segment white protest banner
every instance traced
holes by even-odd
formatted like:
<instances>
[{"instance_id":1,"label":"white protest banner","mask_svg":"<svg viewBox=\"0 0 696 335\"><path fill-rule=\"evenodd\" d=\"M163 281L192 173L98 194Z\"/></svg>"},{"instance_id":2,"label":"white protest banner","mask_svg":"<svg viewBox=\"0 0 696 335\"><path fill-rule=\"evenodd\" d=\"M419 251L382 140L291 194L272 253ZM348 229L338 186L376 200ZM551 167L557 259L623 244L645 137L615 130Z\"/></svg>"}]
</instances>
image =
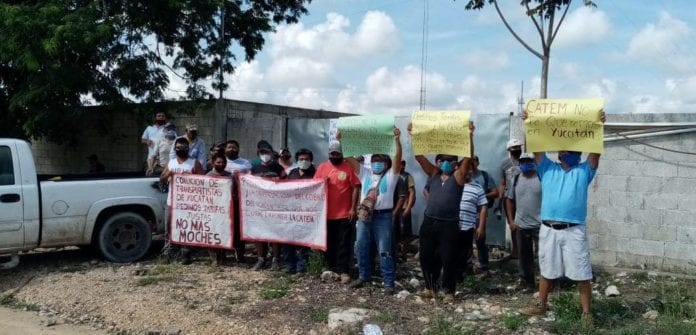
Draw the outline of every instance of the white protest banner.
<instances>
[{"instance_id":1,"label":"white protest banner","mask_svg":"<svg viewBox=\"0 0 696 335\"><path fill-rule=\"evenodd\" d=\"M176 244L217 248L232 249L232 215L233 211L231 198L232 180L229 178L194 175L175 174L172 178L171 199L172 206L170 224L170 242Z\"/></svg>"},{"instance_id":2,"label":"white protest banner","mask_svg":"<svg viewBox=\"0 0 696 335\"><path fill-rule=\"evenodd\" d=\"M307 179L277 182L253 176L245 175L240 178L240 235L243 240L250 241L264 241L304 246L320 250L326 250L326 232L327 186L324 180Z\"/></svg>"}]
</instances>

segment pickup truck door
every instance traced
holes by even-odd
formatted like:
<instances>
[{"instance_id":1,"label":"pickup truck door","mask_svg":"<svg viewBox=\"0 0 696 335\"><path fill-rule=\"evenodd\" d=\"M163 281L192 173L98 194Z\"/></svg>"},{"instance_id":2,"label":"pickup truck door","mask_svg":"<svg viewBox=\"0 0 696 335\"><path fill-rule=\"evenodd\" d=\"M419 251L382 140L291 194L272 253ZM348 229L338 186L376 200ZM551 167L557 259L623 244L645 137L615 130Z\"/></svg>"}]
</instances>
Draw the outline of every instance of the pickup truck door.
<instances>
[{"instance_id":1,"label":"pickup truck door","mask_svg":"<svg viewBox=\"0 0 696 335\"><path fill-rule=\"evenodd\" d=\"M0 250L12 248L22 247L24 243L24 233L23 224L24 216L21 179L18 159L16 150L12 147L8 145L0 145Z\"/></svg>"}]
</instances>

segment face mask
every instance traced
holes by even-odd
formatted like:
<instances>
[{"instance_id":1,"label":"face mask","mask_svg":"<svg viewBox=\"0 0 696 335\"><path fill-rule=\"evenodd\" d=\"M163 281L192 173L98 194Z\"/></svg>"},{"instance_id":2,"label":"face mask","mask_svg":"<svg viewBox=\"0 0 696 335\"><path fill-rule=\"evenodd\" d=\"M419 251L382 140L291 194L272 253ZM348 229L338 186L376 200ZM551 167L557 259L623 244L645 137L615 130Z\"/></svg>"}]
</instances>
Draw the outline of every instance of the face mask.
<instances>
[{"instance_id":1,"label":"face mask","mask_svg":"<svg viewBox=\"0 0 696 335\"><path fill-rule=\"evenodd\" d=\"M336 166L340 165L343 161L343 158L341 157L330 157L329 160L330 161L332 165Z\"/></svg>"},{"instance_id":2,"label":"face mask","mask_svg":"<svg viewBox=\"0 0 696 335\"><path fill-rule=\"evenodd\" d=\"M570 167L573 167L579 164L580 162L581 157L580 153L572 153L568 152L561 156L560 159L561 161Z\"/></svg>"},{"instance_id":3,"label":"face mask","mask_svg":"<svg viewBox=\"0 0 696 335\"><path fill-rule=\"evenodd\" d=\"M382 174L380 173L384 172L385 167L385 163L383 162L373 162L372 161L371 166L373 173L378 174Z\"/></svg>"},{"instance_id":4,"label":"face mask","mask_svg":"<svg viewBox=\"0 0 696 335\"><path fill-rule=\"evenodd\" d=\"M265 163L269 162L272 158L272 156L268 154L261 154L263 155L259 155L260 160L264 163Z\"/></svg>"},{"instance_id":5,"label":"face mask","mask_svg":"<svg viewBox=\"0 0 696 335\"><path fill-rule=\"evenodd\" d=\"M521 155L521 150L511 150L510 153L511 156L516 159L520 159L519 158Z\"/></svg>"},{"instance_id":6,"label":"face mask","mask_svg":"<svg viewBox=\"0 0 696 335\"><path fill-rule=\"evenodd\" d=\"M306 170L311 167L311 162L307 160L301 160L297 162L297 166L302 170Z\"/></svg>"},{"instance_id":7,"label":"face mask","mask_svg":"<svg viewBox=\"0 0 696 335\"><path fill-rule=\"evenodd\" d=\"M227 152L226 155L227 158L231 160L234 160L238 158L239 154L238 152Z\"/></svg>"},{"instance_id":8,"label":"face mask","mask_svg":"<svg viewBox=\"0 0 696 335\"><path fill-rule=\"evenodd\" d=\"M449 161L442 161L440 164L440 168L443 173L447 175L451 175L453 173L454 169L454 168L453 164Z\"/></svg>"},{"instance_id":9,"label":"face mask","mask_svg":"<svg viewBox=\"0 0 696 335\"><path fill-rule=\"evenodd\" d=\"M533 171L535 166L535 164L531 162L527 162L525 163L521 163L519 167L521 172L525 174L526 174Z\"/></svg>"},{"instance_id":10,"label":"face mask","mask_svg":"<svg viewBox=\"0 0 696 335\"><path fill-rule=\"evenodd\" d=\"M188 158L188 149L176 149L175 152L176 156L183 159L186 158Z\"/></svg>"}]
</instances>

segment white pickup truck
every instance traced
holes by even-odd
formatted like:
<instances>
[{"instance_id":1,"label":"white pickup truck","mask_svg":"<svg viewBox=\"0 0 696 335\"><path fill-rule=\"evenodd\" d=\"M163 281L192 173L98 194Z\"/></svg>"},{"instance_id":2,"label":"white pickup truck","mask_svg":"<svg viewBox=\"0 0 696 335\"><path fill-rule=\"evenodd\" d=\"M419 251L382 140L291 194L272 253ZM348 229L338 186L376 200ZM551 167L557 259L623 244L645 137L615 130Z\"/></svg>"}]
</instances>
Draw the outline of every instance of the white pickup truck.
<instances>
[{"instance_id":1,"label":"white pickup truck","mask_svg":"<svg viewBox=\"0 0 696 335\"><path fill-rule=\"evenodd\" d=\"M21 140L0 138L0 256L10 256L10 262L1 263L0 267L8 268L17 265L19 252L39 248L85 245L93 245L108 260L114 262L131 262L142 258L150 248L153 235L161 231L164 223L165 194L151 186L158 178L120 178L113 176L62 176L48 180L43 176L38 176L29 143Z\"/></svg>"}]
</instances>

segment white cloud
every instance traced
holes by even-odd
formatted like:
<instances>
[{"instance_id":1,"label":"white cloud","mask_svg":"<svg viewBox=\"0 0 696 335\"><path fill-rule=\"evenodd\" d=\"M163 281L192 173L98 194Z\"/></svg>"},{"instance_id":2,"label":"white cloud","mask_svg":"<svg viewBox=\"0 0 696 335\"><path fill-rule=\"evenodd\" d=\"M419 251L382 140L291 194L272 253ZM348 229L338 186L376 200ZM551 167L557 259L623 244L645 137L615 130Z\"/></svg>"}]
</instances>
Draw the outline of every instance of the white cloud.
<instances>
[{"instance_id":1,"label":"white cloud","mask_svg":"<svg viewBox=\"0 0 696 335\"><path fill-rule=\"evenodd\" d=\"M341 62L351 60L358 60L363 57L392 53L398 49L399 45L398 31L391 18L383 12L377 11L368 11L353 34L347 31L351 24L349 19L337 13L329 13L326 17L326 21L306 29L302 23L282 26L278 28L277 32L271 36L271 44L270 53L273 58L291 57L293 56L324 60L330 62Z\"/></svg>"},{"instance_id":2,"label":"white cloud","mask_svg":"<svg viewBox=\"0 0 696 335\"><path fill-rule=\"evenodd\" d=\"M649 65L657 65L680 72L696 73L696 68L693 64L696 62L696 58L690 49L692 45L683 42L693 39L693 29L685 22L672 17L668 12L661 12L657 24L649 23L631 39L626 55L631 59Z\"/></svg>"},{"instance_id":3,"label":"white cloud","mask_svg":"<svg viewBox=\"0 0 696 335\"><path fill-rule=\"evenodd\" d=\"M366 83L367 93L370 104L383 106L393 108L395 112L404 113L408 113L418 108L420 99L420 69L414 65L409 65L395 72L390 71L387 67L381 67L367 77ZM454 95L452 91L452 84L442 75L438 73L432 72L426 74L426 100L428 106L442 106L454 101Z\"/></svg>"},{"instance_id":4,"label":"white cloud","mask_svg":"<svg viewBox=\"0 0 696 335\"><path fill-rule=\"evenodd\" d=\"M504 69L510 67L510 60L506 52L485 51L480 49L475 49L462 57L463 62L474 70L486 70L495 71Z\"/></svg>"},{"instance_id":5,"label":"white cloud","mask_svg":"<svg viewBox=\"0 0 696 335\"><path fill-rule=\"evenodd\" d=\"M308 58L300 57L282 57L275 60L267 70L267 79L275 85L287 87L304 87L308 86L315 87L327 86L333 81L334 71L331 65L325 62L313 60Z\"/></svg>"},{"instance_id":6,"label":"white cloud","mask_svg":"<svg viewBox=\"0 0 696 335\"><path fill-rule=\"evenodd\" d=\"M557 34L553 46L560 48L571 48L595 43L604 40L611 31L611 26L609 18L604 12L590 7L582 6L568 13Z\"/></svg>"},{"instance_id":7,"label":"white cloud","mask_svg":"<svg viewBox=\"0 0 696 335\"><path fill-rule=\"evenodd\" d=\"M684 104L688 104L692 105L689 111L696 111L696 95L693 93L696 92L696 76L691 76L691 77L676 79L668 79L665 84L666 88L670 91L673 98L677 100L681 100Z\"/></svg>"}]
</instances>

